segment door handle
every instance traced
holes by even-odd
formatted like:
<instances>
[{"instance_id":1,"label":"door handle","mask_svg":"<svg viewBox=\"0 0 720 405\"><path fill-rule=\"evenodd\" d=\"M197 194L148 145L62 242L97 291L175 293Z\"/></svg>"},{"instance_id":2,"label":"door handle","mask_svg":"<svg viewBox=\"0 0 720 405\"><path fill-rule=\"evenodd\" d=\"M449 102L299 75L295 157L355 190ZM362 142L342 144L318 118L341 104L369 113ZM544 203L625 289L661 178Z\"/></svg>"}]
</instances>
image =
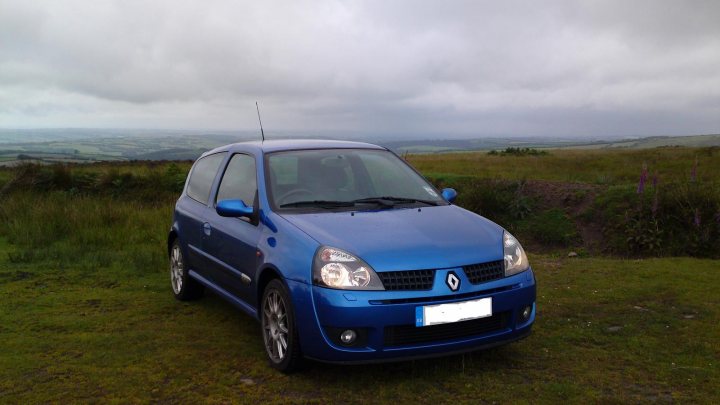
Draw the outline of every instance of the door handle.
<instances>
[{"instance_id":1,"label":"door handle","mask_svg":"<svg viewBox=\"0 0 720 405\"><path fill-rule=\"evenodd\" d=\"M206 236L210 236L211 232L211 228L210 224L206 222L206 223L203 224L203 231Z\"/></svg>"}]
</instances>

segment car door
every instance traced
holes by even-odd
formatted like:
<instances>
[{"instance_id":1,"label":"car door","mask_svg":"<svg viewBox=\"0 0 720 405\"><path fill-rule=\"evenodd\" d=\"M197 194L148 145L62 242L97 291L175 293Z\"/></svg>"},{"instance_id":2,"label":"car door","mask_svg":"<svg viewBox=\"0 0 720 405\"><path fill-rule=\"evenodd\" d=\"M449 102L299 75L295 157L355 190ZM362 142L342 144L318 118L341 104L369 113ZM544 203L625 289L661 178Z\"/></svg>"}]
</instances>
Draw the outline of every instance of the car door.
<instances>
[{"instance_id":1,"label":"car door","mask_svg":"<svg viewBox=\"0 0 720 405\"><path fill-rule=\"evenodd\" d=\"M191 269L206 278L209 276L208 272L211 262L204 251L204 246L207 230L206 220L211 191L221 164L227 153L217 153L200 158L194 165L189 176L184 194L180 198L176 206L176 217L181 240L185 244L188 264Z\"/></svg>"},{"instance_id":2,"label":"car door","mask_svg":"<svg viewBox=\"0 0 720 405\"><path fill-rule=\"evenodd\" d=\"M208 211L207 221L211 228L211 232L207 239L206 250L214 259L213 273L221 282L224 289L246 302L250 303L252 295L250 285L255 276L258 263L257 246L261 231L257 219L258 206L257 201L257 178L255 158L251 155L239 153L233 155L226 166L218 187L213 206L219 201L231 199L236 200L242 200L246 205L255 207L255 218L242 218L221 217L214 209Z\"/></svg>"}]
</instances>

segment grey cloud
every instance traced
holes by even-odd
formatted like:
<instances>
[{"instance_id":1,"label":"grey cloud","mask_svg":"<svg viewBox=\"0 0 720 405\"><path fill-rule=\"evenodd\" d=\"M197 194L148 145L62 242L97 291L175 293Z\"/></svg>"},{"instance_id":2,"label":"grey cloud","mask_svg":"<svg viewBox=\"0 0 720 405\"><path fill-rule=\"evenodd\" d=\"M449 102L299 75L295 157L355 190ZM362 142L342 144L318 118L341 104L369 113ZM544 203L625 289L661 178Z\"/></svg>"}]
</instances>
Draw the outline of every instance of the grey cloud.
<instances>
[{"instance_id":1,"label":"grey cloud","mask_svg":"<svg viewBox=\"0 0 720 405\"><path fill-rule=\"evenodd\" d=\"M227 0L205 1L46 1L0 0L0 127L95 126L186 128L255 128L253 101L259 98L269 125L282 130L335 130L420 136L431 133L452 136L512 135L561 135L565 136L644 135L720 131L720 4L716 1L515 1L493 2L471 1L284 1L241 2Z\"/></svg>"}]
</instances>

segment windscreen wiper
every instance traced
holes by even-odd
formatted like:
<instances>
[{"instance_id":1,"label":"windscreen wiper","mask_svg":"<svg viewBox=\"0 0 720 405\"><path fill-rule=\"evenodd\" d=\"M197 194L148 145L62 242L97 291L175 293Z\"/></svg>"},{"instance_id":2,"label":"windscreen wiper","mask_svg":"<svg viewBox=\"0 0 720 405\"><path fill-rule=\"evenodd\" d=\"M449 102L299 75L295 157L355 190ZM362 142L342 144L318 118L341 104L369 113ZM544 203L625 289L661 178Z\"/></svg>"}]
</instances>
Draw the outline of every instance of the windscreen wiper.
<instances>
[{"instance_id":1,"label":"windscreen wiper","mask_svg":"<svg viewBox=\"0 0 720 405\"><path fill-rule=\"evenodd\" d=\"M428 205L436 206L440 204L435 201L411 198L388 196L381 196L379 197L373 197L358 199L351 201L354 203L377 203L381 205L389 206L393 206L397 203L422 203Z\"/></svg>"},{"instance_id":2,"label":"windscreen wiper","mask_svg":"<svg viewBox=\"0 0 720 405\"><path fill-rule=\"evenodd\" d=\"M298 201L284 204L280 205L281 208L298 207L313 207L328 208L347 207L351 207L356 204L352 201L343 201L321 200L308 200L304 201Z\"/></svg>"}]
</instances>

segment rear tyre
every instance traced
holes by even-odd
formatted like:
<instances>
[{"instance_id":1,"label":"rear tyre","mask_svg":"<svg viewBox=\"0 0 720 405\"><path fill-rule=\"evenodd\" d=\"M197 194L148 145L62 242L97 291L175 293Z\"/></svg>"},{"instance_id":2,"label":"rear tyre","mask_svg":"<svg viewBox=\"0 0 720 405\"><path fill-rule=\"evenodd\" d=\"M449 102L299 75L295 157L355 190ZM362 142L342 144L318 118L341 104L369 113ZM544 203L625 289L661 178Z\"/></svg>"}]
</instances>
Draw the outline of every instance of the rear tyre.
<instances>
[{"instance_id":1,"label":"rear tyre","mask_svg":"<svg viewBox=\"0 0 720 405\"><path fill-rule=\"evenodd\" d=\"M194 300L202 297L204 290L204 286L188 275L188 271L184 257L178 241L175 240L170 250L170 279L173 293L176 299L183 301Z\"/></svg>"},{"instance_id":2,"label":"rear tyre","mask_svg":"<svg viewBox=\"0 0 720 405\"><path fill-rule=\"evenodd\" d=\"M269 282L264 291L261 303L261 326L264 345L269 362L272 367L285 373L289 373L299 369L302 364L302 359L294 311L287 287L278 278Z\"/></svg>"}]
</instances>

